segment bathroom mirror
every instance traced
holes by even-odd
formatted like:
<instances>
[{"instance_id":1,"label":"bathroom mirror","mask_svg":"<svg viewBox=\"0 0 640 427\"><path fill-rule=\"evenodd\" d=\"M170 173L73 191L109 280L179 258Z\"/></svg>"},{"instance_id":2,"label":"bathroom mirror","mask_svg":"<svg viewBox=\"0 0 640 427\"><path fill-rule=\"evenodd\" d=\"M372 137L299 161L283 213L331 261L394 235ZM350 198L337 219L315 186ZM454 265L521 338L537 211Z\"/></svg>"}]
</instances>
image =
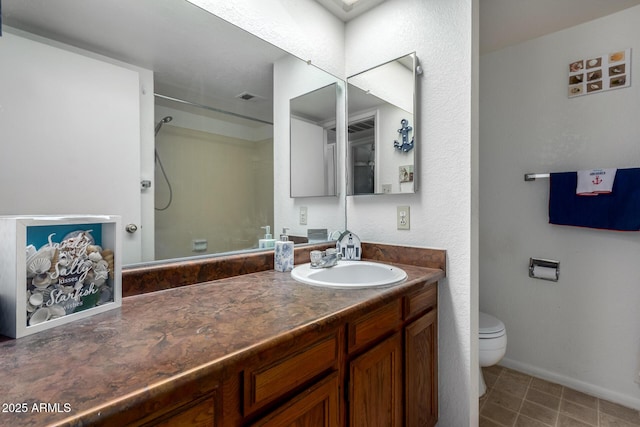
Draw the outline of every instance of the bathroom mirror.
<instances>
[{"instance_id":1,"label":"bathroom mirror","mask_svg":"<svg viewBox=\"0 0 640 427\"><path fill-rule=\"evenodd\" d=\"M125 94L134 108L119 116L127 120L128 144L120 144L105 165L108 174L99 174L99 180L107 186L74 195L74 206L54 192L44 200L26 205L26 197L2 206L0 213L65 213L75 211L121 215L123 225L136 225L132 233L123 232L123 263L128 265L169 259L195 257L256 249L267 224L276 237L282 227L289 227L291 235L306 237L308 227L290 219L298 215L290 201L289 179L285 183L274 179L274 168L289 169L288 117L289 99L312 89L297 92L282 84L277 87L287 93L274 93L277 65L282 63L281 81L307 81L306 72L327 77L324 86L339 79L184 0L82 0L32 0L2 0L3 44L32 37L38 43L55 47L49 52L63 71L55 75L43 66L33 68L45 91L60 89L63 95L49 96L51 108L42 112L38 127L34 127L31 112L39 103L38 98L21 97L16 87L15 103L25 110L16 120L4 122L20 136L20 128L37 128L43 131L31 140L47 148L46 155L51 164L61 165L68 161L68 153L82 153L96 165L104 155L104 147L115 150L112 141L120 141L124 126L105 93L103 102L72 105L73 98L64 96L65 88L79 93L87 72L72 80L68 72L77 59L105 70L104 81L120 70L134 89ZM325 198L309 206L310 228L345 229L344 200ZM38 174L15 183L10 192L18 194L37 184ZM0 155L19 165L32 164L32 160L17 158L7 145ZM54 49L64 42L63 51L73 50L72 61ZM69 169L63 179L74 181L79 172ZM14 99L2 99L7 112ZM288 112L275 121L275 110ZM8 55L0 58L3 64L13 63ZM91 88L81 91L89 98L93 92ZM119 178L126 169L126 181ZM64 149L51 147L64 143ZM0 171L0 178L11 179Z\"/></svg>"},{"instance_id":2,"label":"bathroom mirror","mask_svg":"<svg viewBox=\"0 0 640 427\"><path fill-rule=\"evenodd\" d=\"M337 196L336 174L337 156L336 122L338 89L337 82L324 87L294 98L290 102L290 147L291 197L302 197Z\"/></svg>"},{"instance_id":3,"label":"bathroom mirror","mask_svg":"<svg viewBox=\"0 0 640 427\"><path fill-rule=\"evenodd\" d=\"M417 127L415 122L416 74L417 59L415 53L407 55L347 78L348 118L348 132L347 159L349 183L347 190L348 195L359 195L413 193L417 191L416 163L418 146Z\"/></svg>"}]
</instances>

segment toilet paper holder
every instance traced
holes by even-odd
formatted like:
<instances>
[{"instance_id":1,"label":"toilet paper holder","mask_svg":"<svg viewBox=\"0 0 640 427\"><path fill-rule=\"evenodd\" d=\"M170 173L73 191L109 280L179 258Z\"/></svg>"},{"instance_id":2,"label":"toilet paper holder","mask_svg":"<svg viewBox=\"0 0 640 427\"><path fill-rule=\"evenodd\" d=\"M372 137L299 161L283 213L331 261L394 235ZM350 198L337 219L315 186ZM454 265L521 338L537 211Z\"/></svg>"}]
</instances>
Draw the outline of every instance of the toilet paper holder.
<instances>
[{"instance_id":1,"label":"toilet paper holder","mask_svg":"<svg viewBox=\"0 0 640 427\"><path fill-rule=\"evenodd\" d=\"M535 258L530 258L529 265L529 277L543 280L547 280L557 282L559 278L559 261Z\"/></svg>"}]
</instances>

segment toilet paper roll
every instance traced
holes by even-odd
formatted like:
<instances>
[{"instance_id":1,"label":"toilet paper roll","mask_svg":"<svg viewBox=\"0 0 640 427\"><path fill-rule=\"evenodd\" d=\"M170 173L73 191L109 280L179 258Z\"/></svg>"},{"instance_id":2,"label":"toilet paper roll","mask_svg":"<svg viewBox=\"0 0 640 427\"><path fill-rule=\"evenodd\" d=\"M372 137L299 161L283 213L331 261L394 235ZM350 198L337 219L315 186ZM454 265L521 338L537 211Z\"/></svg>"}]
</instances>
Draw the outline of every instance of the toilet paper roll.
<instances>
[{"instance_id":1,"label":"toilet paper roll","mask_svg":"<svg viewBox=\"0 0 640 427\"><path fill-rule=\"evenodd\" d=\"M536 265L533 269L533 277L542 279L553 280L557 280L557 269L553 268Z\"/></svg>"}]
</instances>

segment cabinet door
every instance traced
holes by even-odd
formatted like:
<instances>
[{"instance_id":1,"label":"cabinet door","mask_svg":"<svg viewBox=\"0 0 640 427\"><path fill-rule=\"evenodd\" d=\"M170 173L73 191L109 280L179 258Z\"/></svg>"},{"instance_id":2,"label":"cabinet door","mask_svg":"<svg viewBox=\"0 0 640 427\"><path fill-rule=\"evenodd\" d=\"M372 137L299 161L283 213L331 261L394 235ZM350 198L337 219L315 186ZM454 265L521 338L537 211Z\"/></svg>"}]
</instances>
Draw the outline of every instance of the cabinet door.
<instances>
[{"instance_id":1,"label":"cabinet door","mask_svg":"<svg viewBox=\"0 0 640 427\"><path fill-rule=\"evenodd\" d=\"M402 343L401 334L397 333L352 361L350 365L349 392L349 426L378 427L402 426Z\"/></svg>"},{"instance_id":2,"label":"cabinet door","mask_svg":"<svg viewBox=\"0 0 640 427\"><path fill-rule=\"evenodd\" d=\"M328 377L296 397L279 409L273 413L254 424L251 426L274 427L339 427L339 388L338 373L333 373Z\"/></svg>"},{"instance_id":3,"label":"cabinet door","mask_svg":"<svg viewBox=\"0 0 640 427\"><path fill-rule=\"evenodd\" d=\"M405 365L406 369L405 376L405 414L407 427L416 427L433 426L437 423L438 411L438 394L437 389L438 385L437 368L437 310L432 310L409 325L405 329Z\"/></svg>"}]
</instances>

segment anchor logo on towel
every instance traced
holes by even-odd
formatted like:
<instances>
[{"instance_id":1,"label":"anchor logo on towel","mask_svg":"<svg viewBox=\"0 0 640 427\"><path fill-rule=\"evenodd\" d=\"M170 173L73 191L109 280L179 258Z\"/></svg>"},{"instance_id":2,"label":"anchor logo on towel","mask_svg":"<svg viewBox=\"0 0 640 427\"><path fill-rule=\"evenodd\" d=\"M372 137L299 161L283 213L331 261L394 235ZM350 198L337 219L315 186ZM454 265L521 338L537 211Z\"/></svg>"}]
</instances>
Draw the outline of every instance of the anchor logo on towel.
<instances>
[{"instance_id":1,"label":"anchor logo on towel","mask_svg":"<svg viewBox=\"0 0 640 427\"><path fill-rule=\"evenodd\" d=\"M599 177L601 176L597 175L596 176L594 180L592 180L592 182L594 185L598 185L604 181Z\"/></svg>"}]
</instances>

